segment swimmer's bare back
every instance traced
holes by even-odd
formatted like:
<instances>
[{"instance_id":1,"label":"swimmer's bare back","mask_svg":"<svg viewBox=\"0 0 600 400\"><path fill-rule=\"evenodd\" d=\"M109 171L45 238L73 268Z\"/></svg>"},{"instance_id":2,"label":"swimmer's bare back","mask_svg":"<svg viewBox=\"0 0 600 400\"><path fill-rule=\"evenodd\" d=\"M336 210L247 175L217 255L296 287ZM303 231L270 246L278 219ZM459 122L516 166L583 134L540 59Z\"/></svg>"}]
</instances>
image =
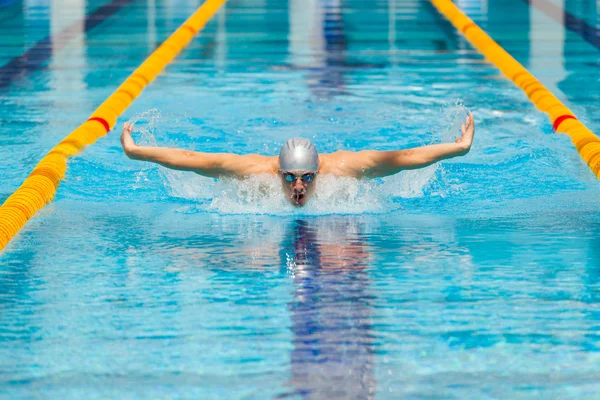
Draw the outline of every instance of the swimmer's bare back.
<instances>
[{"instance_id":1,"label":"swimmer's bare back","mask_svg":"<svg viewBox=\"0 0 600 400\"><path fill-rule=\"evenodd\" d=\"M470 151L474 135L474 121L473 114L469 114L461 128L461 137L457 138L454 143L443 143L402 150L387 151L365 150L356 152L342 151L319 155L319 174L331 174L337 176L346 176L358 178L369 178L389 176L401 171L422 168L442 160L465 155ZM173 148L139 146L135 144L131 136L133 125L125 123L121 139L121 143L127 156L132 159L157 163L171 169L194 172L207 177L221 177L225 176L243 178L251 175L266 174L277 174L279 170L279 161L277 156L265 156L256 154L240 155L225 153L205 153Z\"/></svg>"}]
</instances>

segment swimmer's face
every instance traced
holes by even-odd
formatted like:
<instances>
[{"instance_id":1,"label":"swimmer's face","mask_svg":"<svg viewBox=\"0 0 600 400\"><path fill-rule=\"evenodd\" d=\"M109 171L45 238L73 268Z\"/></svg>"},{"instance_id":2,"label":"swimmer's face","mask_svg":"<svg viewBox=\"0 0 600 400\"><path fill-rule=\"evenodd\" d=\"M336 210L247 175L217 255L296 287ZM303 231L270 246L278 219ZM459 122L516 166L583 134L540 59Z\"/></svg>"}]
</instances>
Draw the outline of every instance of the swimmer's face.
<instances>
[{"instance_id":1,"label":"swimmer's face","mask_svg":"<svg viewBox=\"0 0 600 400\"><path fill-rule=\"evenodd\" d=\"M282 183L283 189L287 199L291 202L292 205L299 207L304 206L312 195L314 191L315 182L317 174L313 171L280 171L280 176Z\"/></svg>"}]
</instances>

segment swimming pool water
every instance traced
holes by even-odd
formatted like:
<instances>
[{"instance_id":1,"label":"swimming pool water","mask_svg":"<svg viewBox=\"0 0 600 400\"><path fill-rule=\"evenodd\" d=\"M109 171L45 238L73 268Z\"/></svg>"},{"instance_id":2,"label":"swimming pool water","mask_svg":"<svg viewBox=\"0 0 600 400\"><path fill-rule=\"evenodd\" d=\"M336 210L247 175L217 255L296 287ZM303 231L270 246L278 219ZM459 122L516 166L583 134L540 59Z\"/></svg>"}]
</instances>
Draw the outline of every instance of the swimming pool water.
<instances>
[{"instance_id":1,"label":"swimming pool water","mask_svg":"<svg viewBox=\"0 0 600 400\"><path fill-rule=\"evenodd\" d=\"M486 398L595 399L600 391L600 245L599 182L574 149L568 137L552 133L551 124L510 81L472 49L426 1L328 1L232 0L126 111L115 130L72 160L54 201L35 216L0 255L0 397L9 398ZM11 194L46 152L83 121L200 3L194 1L68 2L13 2L0 7L0 65L6 65L32 47L37 55L0 72L0 144L0 202ZM211 180L126 159L117 139L124 121L135 121L135 139L141 143L222 152L276 154L283 140L298 135L312 139L320 151L394 149L452 140L467 107L476 115L476 138L470 154L428 168L368 182L320 177L319 195L303 209L293 209L281 195L276 180L260 176L244 182ZM600 132L598 48L545 14L538 3L491 1L456 1L483 28L543 82L594 132ZM598 22L597 4L592 1L563 1L562 8L592 25Z\"/></svg>"}]
</instances>

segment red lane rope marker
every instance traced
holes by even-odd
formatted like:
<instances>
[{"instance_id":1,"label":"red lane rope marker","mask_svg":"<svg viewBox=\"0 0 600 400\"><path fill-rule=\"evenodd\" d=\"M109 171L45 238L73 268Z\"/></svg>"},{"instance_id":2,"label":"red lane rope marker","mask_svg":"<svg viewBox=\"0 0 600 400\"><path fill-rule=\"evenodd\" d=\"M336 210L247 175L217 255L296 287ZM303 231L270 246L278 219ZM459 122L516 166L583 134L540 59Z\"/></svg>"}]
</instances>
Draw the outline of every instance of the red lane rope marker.
<instances>
[{"instance_id":1,"label":"red lane rope marker","mask_svg":"<svg viewBox=\"0 0 600 400\"><path fill-rule=\"evenodd\" d=\"M575 116L571 115L562 115L555 120L553 124L553 130L556 131L561 123L565 120L568 119L577 119Z\"/></svg>"},{"instance_id":2,"label":"red lane rope marker","mask_svg":"<svg viewBox=\"0 0 600 400\"><path fill-rule=\"evenodd\" d=\"M227 0L205 0L202 4L185 22L189 27L179 28L130 75L115 92L111 95L93 112L88 120L74 130L42 158L35 168L34 171L12 195L8 197L0 207L0 250L2 250L36 212L42 208L54 198L58 184L67 171L67 160L84 149L109 132L116 123L117 118L127 109L148 83L154 79L183 49L192 40L194 35L186 34L184 30L199 32ZM99 126L86 123L92 120L102 125L103 131ZM118 1L131 1L129 0L114 0Z\"/></svg>"},{"instance_id":3,"label":"red lane rope marker","mask_svg":"<svg viewBox=\"0 0 600 400\"><path fill-rule=\"evenodd\" d=\"M558 133L562 133L568 135L576 149L595 175L600 179L600 138L574 116L574 113L570 110L553 94L515 59L461 11L459 7L451 0L430 0L437 10L447 18L466 38L472 45L485 55L486 59L500 69L504 75L511 78L514 83L524 91L535 105L549 116L554 130ZM574 119L565 124L561 124L567 119ZM567 29L569 26L569 19L567 15ZM531 3L531 0L524 0ZM539 0L543 2L549 0Z\"/></svg>"},{"instance_id":4,"label":"red lane rope marker","mask_svg":"<svg viewBox=\"0 0 600 400\"><path fill-rule=\"evenodd\" d=\"M104 127L107 133L110 131L110 127L108 123L105 119L98 117L91 117L93 118L89 118L88 121L96 121L101 123Z\"/></svg>"}]
</instances>

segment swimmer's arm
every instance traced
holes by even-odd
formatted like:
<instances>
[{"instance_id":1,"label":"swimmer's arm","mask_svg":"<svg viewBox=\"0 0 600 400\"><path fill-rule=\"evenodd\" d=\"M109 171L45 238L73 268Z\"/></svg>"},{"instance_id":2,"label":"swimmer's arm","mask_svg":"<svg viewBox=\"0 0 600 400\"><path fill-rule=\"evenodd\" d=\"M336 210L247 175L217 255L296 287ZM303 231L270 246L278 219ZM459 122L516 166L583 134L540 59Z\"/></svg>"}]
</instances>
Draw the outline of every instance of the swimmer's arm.
<instances>
[{"instance_id":1,"label":"swimmer's arm","mask_svg":"<svg viewBox=\"0 0 600 400\"><path fill-rule=\"evenodd\" d=\"M131 136L131 132L133 128L132 124L125 123L121 140L122 146L126 155L131 159L157 163L167 168L182 171L191 171L207 177L245 177L253 174L270 173L271 157L257 155L239 155L224 153L206 153L174 148L140 146L135 144Z\"/></svg>"},{"instance_id":2,"label":"swimmer's arm","mask_svg":"<svg viewBox=\"0 0 600 400\"><path fill-rule=\"evenodd\" d=\"M356 153L356 159L354 163L356 177L382 177L392 175L404 170L419 169L433 164L439 161L459 156L465 156L470 150L474 134L474 124L473 115L470 114L461 128L461 137L456 139L455 143L446 143L424 146L416 148L396 151L364 151Z\"/></svg>"}]
</instances>

